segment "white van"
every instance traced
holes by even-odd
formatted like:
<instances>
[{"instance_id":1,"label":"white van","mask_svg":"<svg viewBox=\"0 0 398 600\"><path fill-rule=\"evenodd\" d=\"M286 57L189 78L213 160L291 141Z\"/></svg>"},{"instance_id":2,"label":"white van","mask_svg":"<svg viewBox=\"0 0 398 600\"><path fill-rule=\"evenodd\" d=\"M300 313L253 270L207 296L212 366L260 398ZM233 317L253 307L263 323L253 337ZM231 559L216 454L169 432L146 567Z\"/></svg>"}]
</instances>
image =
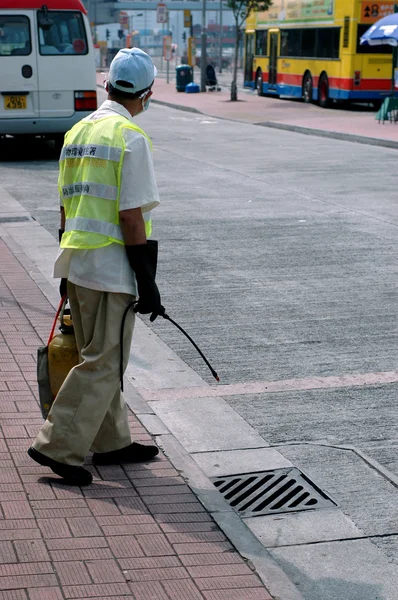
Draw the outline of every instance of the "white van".
<instances>
[{"instance_id":1,"label":"white van","mask_svg":"<svg viewBox=\"0 0 398 600\"><path fill-rule=\"evenodd\" d=\"M97 109L96 78L94 52L89 23L85 8L80 0L0 0L0 135L38 135L53 139L60 144L64 134L77 122Z\"/></svg>"}]
</instances>

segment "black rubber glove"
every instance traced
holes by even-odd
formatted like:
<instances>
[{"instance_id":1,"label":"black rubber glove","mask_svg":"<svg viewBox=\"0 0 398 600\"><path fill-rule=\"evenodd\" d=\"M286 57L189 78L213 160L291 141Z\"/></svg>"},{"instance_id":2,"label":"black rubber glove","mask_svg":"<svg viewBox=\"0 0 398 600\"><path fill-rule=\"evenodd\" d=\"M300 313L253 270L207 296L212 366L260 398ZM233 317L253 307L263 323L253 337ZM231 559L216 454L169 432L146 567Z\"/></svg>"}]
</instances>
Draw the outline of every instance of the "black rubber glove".
<instances>
[{"instance_id":1,"label":"black rubber glove","mask_svg":"<svg viewBox=\"0 0 398 600\"><path fill-rule=\"evenodd\" d=\"M134 311L143 314L147 314L152 313L150 320L154 321L158 315L162 314L166 311L161 304L160 294L155 279L156 275L158 246L156 241L150 239L146 244L136 245L133 246L129 245L125 247L128 259L131 267L135 273L137 282L139 299Z\"/></svg>"},{"instance_id":2,"label":"black rubber glove","mask_svg":"<svg viewBox=\"0 0 398 600\"><path fill-rule=\"evenodd\" d=\"M61 298L66 295L67 295L67 279L65 278L61 278L60 286L59 287L59 291ZM58 230L59 238L59 243L61 243L62 236L64 232L63 228Z\"/></svg>"}]
</instances>

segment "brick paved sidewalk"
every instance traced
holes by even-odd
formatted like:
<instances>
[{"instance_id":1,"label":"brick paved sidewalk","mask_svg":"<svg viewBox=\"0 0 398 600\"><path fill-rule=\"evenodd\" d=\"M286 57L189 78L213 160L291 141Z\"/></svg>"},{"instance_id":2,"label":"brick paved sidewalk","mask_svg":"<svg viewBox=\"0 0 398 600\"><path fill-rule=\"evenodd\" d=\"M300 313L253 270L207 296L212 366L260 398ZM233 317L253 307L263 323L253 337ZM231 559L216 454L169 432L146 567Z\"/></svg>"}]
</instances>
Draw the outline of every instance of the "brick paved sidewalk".
<instances>
[{"instance_id":1,"label":"brick paved sidewalk","mask_svg":"<svg viewBox=\"0 0 398 600\"><path fill-rule=\"evenodd\" d=\"M94 477L93 484L85 488L68 487L45 467L36 466L25 453L42 422L38 404L36 386L36 349L47 337L54 314L54 309L4 241L0 238L0 507L0 600L61 600L79 598L101 600L120 600L127 598L138 600L271 600L259 578L233 548L170 462L163 456L149 464L105 467L88 466ZM145 442L152 440L144 428L131 414L131 426L134 439Z\"/></svg>"}]
</instances>

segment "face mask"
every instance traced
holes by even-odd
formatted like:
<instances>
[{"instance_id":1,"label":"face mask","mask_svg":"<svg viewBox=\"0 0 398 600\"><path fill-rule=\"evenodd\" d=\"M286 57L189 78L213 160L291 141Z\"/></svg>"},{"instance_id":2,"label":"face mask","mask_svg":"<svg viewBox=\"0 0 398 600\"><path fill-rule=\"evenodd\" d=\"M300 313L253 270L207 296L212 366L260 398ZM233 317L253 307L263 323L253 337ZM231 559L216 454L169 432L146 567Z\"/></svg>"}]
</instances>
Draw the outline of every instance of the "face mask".
<instances>
[{"instance_id":1,"label":"face mask","mask_svg":"<svg viewBox=\"0 0 398 600\"><path fill-rule=\"evenodd\" d=\"M149 98L146 100L142 99L142 104L143 112L146 112L148 109L150 104L151 98Z\"/></svg>"}]
</instances>

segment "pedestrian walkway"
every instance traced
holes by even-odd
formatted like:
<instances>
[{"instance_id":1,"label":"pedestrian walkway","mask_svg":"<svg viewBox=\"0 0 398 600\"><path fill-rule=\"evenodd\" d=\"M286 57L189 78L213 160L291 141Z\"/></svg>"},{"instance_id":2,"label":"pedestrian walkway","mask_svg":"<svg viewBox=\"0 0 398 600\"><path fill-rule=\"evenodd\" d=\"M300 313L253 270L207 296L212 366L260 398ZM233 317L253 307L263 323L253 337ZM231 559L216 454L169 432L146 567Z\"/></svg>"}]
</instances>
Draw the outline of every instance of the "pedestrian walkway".
<instances>
[{"instance_id":1,"label":"pedestrian walkway","mask_svg":"<svg viewBox=\"0 0 398 600\"><path fill-rule=\"evenodd\" d=\"M47 468L35 465L26 453L42 422L38 404L36 378L36 349L46 340L54 314L54 308L30 275L29 260L17 245L3 234L0 226L0 462L0 600L60 600L71 599L120 600L128 598L141 600L273 600L248 562L237 553L169 460L161 453L158 459L147 464L95 467L87 461L94 478L91 486L80 488L67 486ZM129 414L133 439L142 442L151 442L152 438L134 415Z\"/></svg>"},{"instance_id":2,"label":"pedestrian walkway","mask_svg":"<svg viewBox=\"0 0 398 600\"><path fill-rule=\"evenodd\" d=\"M222 118L272 127L342 139L351 139L377 145L398 146L398 125L389 123L381 124L376 120L376 111L365 105L357 105L349 109L337 108L324 109L312 104L306 104L298 100L259 97L256 92L240 89L238 95L238 102L230 102L230 91L224 87L221 92L213 92L190 94L176 92L175 77L173 72L169 83L162 77L157 78L154 87L153 102L205 114L217 118ZM103 72L97 72L97 83L102 85L105 76ZM195 80L199 82L199 70Z\"/></svg>"}]
</instances>

